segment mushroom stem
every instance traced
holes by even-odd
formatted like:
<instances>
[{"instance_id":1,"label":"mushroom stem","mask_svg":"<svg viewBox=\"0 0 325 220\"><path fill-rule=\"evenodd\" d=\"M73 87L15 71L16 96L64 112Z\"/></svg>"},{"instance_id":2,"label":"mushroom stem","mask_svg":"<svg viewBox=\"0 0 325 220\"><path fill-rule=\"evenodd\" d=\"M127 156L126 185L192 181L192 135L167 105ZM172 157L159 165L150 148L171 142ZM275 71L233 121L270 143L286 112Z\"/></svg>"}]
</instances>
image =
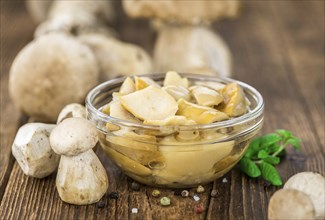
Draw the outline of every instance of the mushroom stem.
<instances>
[{"instance_id":1,"label":"mushroom stem","mask_svg":"<svg viewBox=\"0 0 325 220\"><path fill-rule=\"evenodd\" d=\"M154 49L154 62L156 71L164 71L173 70L181 72L199 73L203 74L214 75L230 76L231 72L231 54L226 44L219 35L213 32L210 28L202 26L187 26L167 25L159 30L159 34Z\"/></svg>"},{"instance_id":2,"label":"mushroom stem","mask_svg":"<svg viewBox=\"0 0 325 220\"><path fill-rule=\"evenodd\" d=\"M66 202L72 204L78 205L82 205L91 204L99 201L103 196L106 192L108 188L108 180L105 169L92 149L75 156L68 156L62 155L61 158L56 180L56 186L61 199Z\"/></svg>"}]
</instances>

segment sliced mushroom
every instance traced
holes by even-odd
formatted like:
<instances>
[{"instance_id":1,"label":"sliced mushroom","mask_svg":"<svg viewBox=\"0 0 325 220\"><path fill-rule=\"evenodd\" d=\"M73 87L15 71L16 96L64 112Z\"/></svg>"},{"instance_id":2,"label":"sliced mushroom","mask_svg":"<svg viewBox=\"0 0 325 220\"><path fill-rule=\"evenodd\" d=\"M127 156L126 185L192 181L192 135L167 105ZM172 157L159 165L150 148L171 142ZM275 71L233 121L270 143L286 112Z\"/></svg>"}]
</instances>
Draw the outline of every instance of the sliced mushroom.
<instances>
[{"instance_id":1,"label":"sliced mushroom","mask_svg":"<svg viewBox=\"0 0 325 220\"><path fill-rule=\"evenodd\" d=\"M164 81L164 86L168 86L172 85L177 86L181 86L185 88L188 88L189 86L189 81L186 77L182 77L175 71L168 71L166 74Z\"/></svg>"},{"instance_id":2,"label":"sliced mushroom","mask_svg":"<svg viewBox=\"0 0 325 220\"><path fill-rule=\"evenodd\" d=\"M178 108L177 115L182 115L188 118L189 119L196 121L196 123L201 124L207 124L219 121L225 120L229 118L226 114L215 109L209 107L201 106L182 99L178 100Z\"/></svg>"},{"instance_id":3,"label":"sliced mushroom","mask_svg":"<svg viewBox=\"0 0 325 220\"><path fill-rule=\"evenodd\" d=\"M312 202L308 195L304 193L297 190L291 189L281 189L274 193L269 202L268 211L268 219L272 220L281 219L295 219L293 220L301 219L305 220L306 219L315 219L315 210Z\"/></svg>"},{"instance_id":4,"label":"sliced mushroom","mask_svg":"<svg viewBox=\"0 0 325 220\"><path fill-rule=\"evenodd\" d=\"M220 90L224 89L226 85L222 83L209 81L197 81L193 84L200 86L204 86L214 90L220 92Z\"/></svg>"},{"instance_id":5,"label":"sliced mushroom","mask_svg":"<svg viewBox=\"0 0 325 220\"><path fill-rule=\"evenodd\" d=\"M242 89L237 83L229 83L231 84L227 84L225 88L221 90L221 94L223 95L224 99L224 103L222 103L217 109L225 113L231 117L236 117L242 115L246 113L248 109L247 110L248 103L245 97L244 91Z\"/></svg>"},{"instance_id":6,"label":"sliced mushroom","mask_svg":"<svg viewBox=\"0 0 325 220\"><path fill-rule=\"evenodd\" d=\"M192 120L185 118L187 117L181 116L175 115L177 116L172 116L167 118L163 120L147 120L143 122L144 124L151 125L158 125L162 126L171 125L193 125L197 123L193 120Z\"/></svg>"},{"instance_id":7,"label":"sliced mushroom","mask_svg":"<svg viewBox=\"0 0 325 220\"><path fill-rule=\"evenodd\" d=\"M39 178L43 178L49 175L55 171L59 164L59 155L55 154L51 148L49 140L49 136L55 125L51 124L35 123L28 123L21 127L18 131L14 140L12 147L12 154L13 154L24 173L29 176Z\"/></svg>"},{"instance_id":8,"label":"sliced mushroom","mask_svg":"<svg viewBox=\"0 0 325 220\"><path fill-rule=\"evenodd\" d=\"M71 204L82 205L90 204L99 201L106 192L108 187L108 180L105 168L103 166L92 149L96 144L98 140L97 128L88 120L81 118L68 118L60 123L52 132L50 136L50 143L54 151L62 155L60 162L56 180L56 186L61 199L66 202Z\"/></svg>"},{"instance_id":9,"label":"sliced mushroom","mask_svg":"<svg viewBox=\"0 0 325 220\"><path fill-rule=\"evenodd\" d=\"M58 124L64 120L68 118L75 117L82 118L86 118L86 108L82 105L78 103L72 103L67 105L60 111L57 121L57 125Z\"/></svg>"},{"instance_id":10,"label":"sliced mushroom","mask_svg":"<svg viewBox=\"0 0 325 220\"><path fill-rule=\"evenodd\" d=\"M141 121L133 115L124 108L122 106L119 100L117 99L118 100L113 100L110 104L110 111L109 115L112 117L118 118L124 120L138 123Z\"/></svg>"},{"instance_id":11,"label":"sliced mushroom","mask_svg":"<svg viewBox=\"0 0 325 220\"><path fill-rule=\"evenodd\" d=\"M224 101L224 99L222 95L218 92L214 90L210 89L206 87L200 86L194 86L190 88L190 90L198 105L207 106L211 107L219 104Z\"/></svg>"},{"instance_id":12,"label":"sliced mushroom","mask_svg":"<svg viewBox=\"0 0 325 220\"><path fill-rule=\"evenodd\" d=\"M183 99L187 101L189 101L191 98L189 90L181 86L170 85L168 86L164 86L162 89L166 91L168 93L175 98L176 102L177 101L182 98Z\"/></svg>"},{"instance_id":13,"label":"sliced mushroom","mask_svg":"<svg viewBox=\"0 0 325 220\"><path fill-rule=\"evenodd\" d=\"M109 147L104 147L103 149L109 156L113 158L116 164L123 170L127 172L141 176L148 176L152 174L151 170L138 162L135 161L114 150Z\"/></svg>"},{"instance_id":14,"label":"sliced mushroom","mask_svg":"<svg viewBox=\"0 0 325 220\"><path fill-rule=\"evenodd\" d=\"M319 219L324 219L325 217L325 178L321 175L317 173L309 172L302 172L294 175L288 179L284 186L284 189L294 189L303 192L309 196L315 208L316 213L316 217Z\"/></svg>"},{"instance_id":15,"label":"sliced mushroom","mask_svg":"<svg viewBox=\"0 0 325 220\"><path fill-rule=\"evenodd\" d=\"M120 97L120 99L122 106L138 118L144 120L162 120L169 117L174 116L178 108L175 99L166 92L154 86L149 86L149 87L124 96Z\"/></svg>"},{"instance_id":16,"label":"sliced mushroom","mask_svg":"<svg viewBox=\"0 0 325 220\"><path fill-rule=\"evenodd\" d=\"M136 87L134 81L129 77L127 77L122 84L120 88L119 93L124 94L122 95L126 95L132 93L136 91Z\"/></svg>"}]
</instances>

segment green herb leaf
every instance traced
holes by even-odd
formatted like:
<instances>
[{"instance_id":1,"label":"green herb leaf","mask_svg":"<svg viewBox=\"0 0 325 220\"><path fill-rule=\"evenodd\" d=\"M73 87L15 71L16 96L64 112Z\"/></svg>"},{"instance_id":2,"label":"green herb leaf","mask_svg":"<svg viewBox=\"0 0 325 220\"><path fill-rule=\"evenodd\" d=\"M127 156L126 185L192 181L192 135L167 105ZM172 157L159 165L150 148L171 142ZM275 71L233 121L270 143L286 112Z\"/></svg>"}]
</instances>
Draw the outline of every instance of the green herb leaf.
<instances>
[{"instance_id":1,"label":"green herb leaf","mask_svg":"<svg viewBox=\"0 0 325 220\"><path fill-rule=\"evenodd\" d=\"M290 144L296 149L294 150L299 150L301 149L300 142L301 144L301 140L295 137L292 137L286 141L286 144Z\"/></svg>"},{"instance_id":2,"label":"green herb leaf","mask_svg":"<svg viewBox=\"0 0 325 220\"><path fill-rule=\"evenodd\" d=\"M241 159L239 164L242 171L248 175L249 176L255 178L261 175L261 172L257 165L251 160L245 157Z\"/></svg>"},{"instance_id":3,"label":"green herb leaf","mask_svg":"<svg viewBox=\"0 0 325 220\"><path fill-rule=\"evenodd\" d=\"M291 132L282 129L280 130L276 130L276 133L271 133L257 138L252 141L249 146L244 156L239 163L241 170L251 177L257 177L261 175L265 179L273 184L277 186L282 185L282 181L274 165L280 164L280 157L285 155L286 152L285 149L287 146L292 145L294 149L299 150L301 146L301 140L293 135Z\"/></svg>"},{"instance_id":4,"label":"green herb leaf","mask_svg":"<svg viewBox=\"0 0 325 220\"><path fill-rule=\"evenodd\" d=\"M262 137L260 144L264 147L268 147L276 143L281 140L283 139L277 134L273 133L270 133L272 134L268 134L263 136Z\"/></svg>"},{"instance_id":5,"label":"green herb leaf","mask_svg":"<svg viewBox=\"0 0 325 220\"><path fill-rule=\"evenodd\" d=\"M285 140L293 136L291 132L281 129L276 130L277 133L281 136L283 136L281 137Z\"/></svg>"},{"instance_id":6,"label":"green herb leaf","mask_svg":"<svg viewBox=\"0 0 325 220\"><path fill-rule=\"evenodd\" d=\"M260 150L258 153L257 157L260 159L263 159L269 156L268 152L265 150Z\"/></svg>"},{"instance_id":7,"label":"green herb leaf","mask_svg":"<svg viewBox=\"0 0 325 220\"><path fill-rule=\"evenodd\" d=\"M262 175L263 178L271 183L276 186L281 186L283 184L280 176L278 172L273 165L268 163L264 161L262 161L259 165Z\"/></svg>"},{"instance_id":8,"label":"green herb leaf","mask_svg":"<svg viewBox=\"0 0 325 220\"><path fill-rule=\"evenodd\" d=\"M250 143L250 144L244 156L244 157L251 158L255 155L257 154L260 149L260 143L262 138L260 137L255 139Z\"/></svg>"},{"instance_id":9,"label":"green herb leaf","mask_svg":"<svg viewBox=\"0 0 325 220\"><path fill-rule=\"evenodd\" d=\"M273 165L275 165L279 164L280 160L280 158L275 156L268 156L264 158L263 157L263 161L264 161Z\"/></svg>"}]
</instances>

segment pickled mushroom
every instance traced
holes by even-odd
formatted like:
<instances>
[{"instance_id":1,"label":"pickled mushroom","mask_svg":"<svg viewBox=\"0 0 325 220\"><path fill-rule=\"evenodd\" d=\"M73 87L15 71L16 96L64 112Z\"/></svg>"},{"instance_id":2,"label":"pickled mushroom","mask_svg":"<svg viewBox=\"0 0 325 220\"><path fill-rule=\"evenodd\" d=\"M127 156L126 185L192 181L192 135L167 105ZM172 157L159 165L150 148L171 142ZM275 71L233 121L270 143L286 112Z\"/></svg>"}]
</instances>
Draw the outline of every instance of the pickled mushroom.
<instances>
[{"instance_id":1,"label":"pickled mushroom","mask_svg":"<svg viewBox=\"0 0 325 220\"><path fill-rule=\"evenodd\" d=\"M218 109L231 117L234 117L242 115L246 113L247 109L248 103L245 97L245 95L241 87L236 83L231 83L225 86L225 88L221 90L221 94L222 94L224 98L224 102Z\"/></svg>"},{"instance_id":2,"label":"pickled mushroom","mask_svg":"<svg viewBox=\"0 0 325 220\"><path fill-rule=\"evenodd\" d=\"M168 85L169 86L164 86L162 89L168 93L175 98L176 101L182 98L183 99L187 101L189 101L191 98L189 90L188 90L182 86Z\"/></svg>"},{"instance_id":3,"label":"pickled mushroom","mask_svg":"<svg viewBox=\"0 0 325 220\"><path fill-rule=\"evenodd\" d=\"M181 77L177 72L173 71L168 71L166 74L164 82L164 86L174 85L175 86L181 86L187 88L188 88L189 84L189 82L187 78L185 77Z\"/></svg>"},{"instance_id":4,"label":"pickled mushroom","mask_svg":"<svg viewBox=\"0 0 325 220\"><path fill-rule=\"evenodd\" d=\"M208 107L202 106L192 103L186 101L182 99L181 98L178 102L178 108L177 115L182 115L197 122L199 124L207 124L215 122L224 120L229 119L228 115L215 109Z\"/></svg>"},{"instance_id":5,"label":"pickled mushroom","mask_svg":"<svg viewBox=\"0 0 325 220\"><path fill-rule=\"evenodd\" d=\"M195 86L190 88L191 92L195 99L198 104L204 106L212 106L217 105L224 101L224 99L222 95L218 92L214 90L210 89L206 87L200 86Z\"/></svg>"},{"instance_id":6,"label":"pickled mushroom","mask_svg":"<svg viewBox=\"0 0 325 220\"><path fill-rule=\"evenodd\" d=\"M165 91L154 86L150 85L150 86L146 88L124 96L120 97L120 99L122 106L138 118L144 120L162 120L170 116L174 116L178 109L178 105L174 98Z\"/></svg>"}]
</instances>

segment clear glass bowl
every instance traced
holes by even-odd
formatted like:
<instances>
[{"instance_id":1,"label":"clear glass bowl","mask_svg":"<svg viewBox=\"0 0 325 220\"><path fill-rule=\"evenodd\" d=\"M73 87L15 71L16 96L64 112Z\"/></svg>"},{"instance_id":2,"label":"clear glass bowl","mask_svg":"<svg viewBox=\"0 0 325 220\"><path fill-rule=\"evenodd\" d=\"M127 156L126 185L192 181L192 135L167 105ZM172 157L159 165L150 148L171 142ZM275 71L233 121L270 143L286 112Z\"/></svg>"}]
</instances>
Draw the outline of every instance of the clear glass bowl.
<instances>
[{"instance_id":1,"label":"clear glass bowl","mask_svg":"<svg viewBox=\"0 0 325 220\"><path fill-rule=\"evenodd\" d=\"M95 123L99 131L101 146L112 161L128 176L144 184L161 187L181 188L192 187L210 182L228 172L242 157L250 142L262 127L264 103L261 95L256 89L242 82L227 78L218 78L209 76L189 74L180 74L187 77L191 82L200 81L210 81L226 83L237 82L243 89L251 104L249 112L241 116L224 121L209 124L199 125L173 126L159 126L139 124L111 117L101 112L102 107L112 100L112 93L118 91L125 78L114 79L101 84L90 91L86 99L87 118ZM166 74L153 74L148 76L161 84Z\"/></svg>"}]
</instances>

